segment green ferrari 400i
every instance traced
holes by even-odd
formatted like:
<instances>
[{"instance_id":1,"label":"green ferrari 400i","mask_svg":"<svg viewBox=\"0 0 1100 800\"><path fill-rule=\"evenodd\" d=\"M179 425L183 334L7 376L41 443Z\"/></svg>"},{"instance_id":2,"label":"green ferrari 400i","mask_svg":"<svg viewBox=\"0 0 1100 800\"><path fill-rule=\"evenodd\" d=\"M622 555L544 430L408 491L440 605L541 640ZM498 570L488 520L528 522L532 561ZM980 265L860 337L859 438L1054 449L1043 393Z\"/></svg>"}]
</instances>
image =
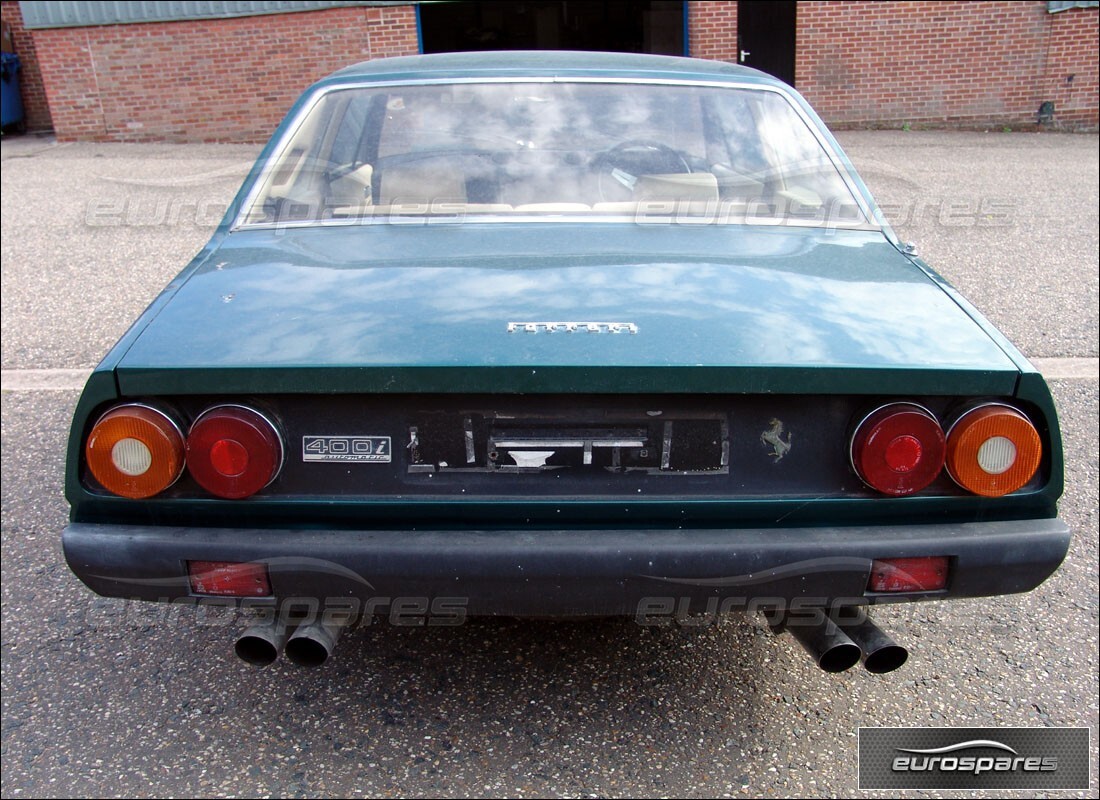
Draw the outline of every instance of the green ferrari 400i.
<instances>
[{"instance_id":1,"label":"green ferrari 400i","mask_svg":"<svg viewBox=\"0 0 1100 800\"><path fill-rule=\"evenodd\" d=\"M761 72L720 62L624 54L511 52L387 58L342 70L308 89L269 142L211 240L112 349L88 381L72 423L66 483L72 518L62 537L72 571L101 595L162 601L227 597L258 610L258 622L237 640L237 653L252 663L325 661L342 629L383 613L403 624L456 624L469 615L557 616L631 615L644 624L664 624L687 612L757 611L798 639L824 669L894 670L907 653L863 613L870 604L1025 592L1043 582L1064 559L1071 534L1056 513L1064 475L1055 407L1043 378L989 322L895 236L831 134L796 91Z\"/></svg>"}]
</instances>

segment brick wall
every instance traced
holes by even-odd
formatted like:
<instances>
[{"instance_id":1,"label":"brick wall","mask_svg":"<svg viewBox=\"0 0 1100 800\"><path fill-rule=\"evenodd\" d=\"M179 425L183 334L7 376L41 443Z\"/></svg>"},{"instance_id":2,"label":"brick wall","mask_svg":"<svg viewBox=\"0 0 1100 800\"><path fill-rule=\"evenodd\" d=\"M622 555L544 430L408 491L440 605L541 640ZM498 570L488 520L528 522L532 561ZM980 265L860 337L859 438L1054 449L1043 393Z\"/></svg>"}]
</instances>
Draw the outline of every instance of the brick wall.
<instances>
[{"instance_id":1,"label":"brick wall","mask_svg":"<svg viewBox=\"0 0 1100 800\"><path fill-rule=\"evenodd\" d=\"M259 142L267 140L294 100L312 82L340 68L369 58L414 54L418 51L414 8L410 6L365 7L235 18L35 30L34 36L55 129L60 140Z\"/></svg>"},{"instance_id":2,"label":"brick wall","mask_svg":"<svg viewBox=\"0 0 1100 800\"><path fill-rule=\"evenodd\" d=\"M257 142L266 140L295 98L312 81L359 60L417 52L414 6L340 9L239 18L24 31L17 1L2 0L4 19L12 24L24 69L21 80L30 128L54 126L60 139ZM1098 125L1098 12L1093 7L1049 14L1042 0L1011 2L894 2L798 2L797 11L796 85L830 124L842 126L879 125L1033 125L1040 102L1053 100L1058 124L1094 127ZM737 54L737 2L704 1L688 4L691 55L734 62Z\"/></svg>"},{"instance_id":3,"label":"brick wall","mask_svg":"<svg viewBox=\"0 0 1100 800\"><path fill-rule=\"evenodd\" d=\"M2 0L0 7L3 22L11 26L15 52L19 56L21 67L19 75L20 89L23 103L26 126L29 131L48 130L52 127L50 111L41 77L35 45L30 31L25 30L19 3L15 0Z\"/></svg>"},{"instance_id":4,"label":"brick wall","mask_svg":"<svg viewBox=\"0 0 1100 800\"><path fill-rule=\"evenodd\" d=\"M697 1L689 2L688 11L689 52L692 57L737 62L737 2Z\"/></svg>"},{"instance_id":5,"label":"brick wall","mask_svg":"<svg viewBox=\"0 0 1100 800\"><path fill-rule=\"evenodd\" d=\"M1049 47L1045 68L1038 92L1039 100L1053 100L1056 110L1056 120L1064 124L1077 124L1094 128L1099 124L1098 111L1100 103L1100 14L1095 8L1070 10L1049 16Z\"/></svg>"},{"instance_id":6,"label":"brick wall","mask_svg":"<svg viewBox=\"0 0 1100 800\"><path fill-rule=\"evenodd\" d=\"M1049 14L1042 0L1013 2L799 2L797 10L796 86L829 124L982 124L1033 125L1041 101L1055 101L1057 123L1096 127L1098 120L1098 11L1092 7Z\"/></svg>"}]
</instances>

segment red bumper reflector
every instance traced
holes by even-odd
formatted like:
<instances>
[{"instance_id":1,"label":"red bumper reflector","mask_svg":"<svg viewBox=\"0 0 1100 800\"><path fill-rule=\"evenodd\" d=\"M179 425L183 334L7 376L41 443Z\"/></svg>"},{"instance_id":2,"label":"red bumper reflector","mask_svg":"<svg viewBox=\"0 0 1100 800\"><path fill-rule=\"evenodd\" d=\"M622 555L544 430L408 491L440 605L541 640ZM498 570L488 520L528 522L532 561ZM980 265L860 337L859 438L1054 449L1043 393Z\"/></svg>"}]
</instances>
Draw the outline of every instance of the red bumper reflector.
<instances>
[{"instance_id":1,"label":"red bumper reflector","mask_svg":"<svg viewBox=\"0 0 1100 800\"><path fill-rule=\"evenodd\" d=\"M949 569L948 556L900 558L891 559L874 560L868 584L868 591L887 593L928 591L944 589L947 583Z\"/></svg>"},{"instance_id":2,"label":"red bumper reflector","mask_svg":"<svg viewBox=\"0 0 1100 800\"><path fill-rule=\"evenodd\" d=\"M248 562L201 561L188 561L188 570L191 589L196 594L236 597L264 597L272 594L266 565Z\"/></svg>"}]
</instances>

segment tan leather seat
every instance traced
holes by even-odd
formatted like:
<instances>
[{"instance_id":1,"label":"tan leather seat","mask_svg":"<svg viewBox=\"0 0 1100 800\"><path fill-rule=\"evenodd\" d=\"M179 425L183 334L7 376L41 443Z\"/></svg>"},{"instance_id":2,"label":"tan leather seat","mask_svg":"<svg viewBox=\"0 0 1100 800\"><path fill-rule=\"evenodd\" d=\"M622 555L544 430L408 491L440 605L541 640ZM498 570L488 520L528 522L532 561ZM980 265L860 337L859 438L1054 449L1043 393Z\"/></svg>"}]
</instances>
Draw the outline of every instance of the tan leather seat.
<instances>
[{"instance_id":1,"label":"tan leather seat","mask_svg":"<svg viewBox=\"0 0 1100 800\"><path fill-rule=\"evenodd\" d=\"M429 162L413 162L389 165L379 169L379 205L450 203L465 203L467 199L464 175L433 160Z\"/></svg>"},{"instance_id":2,"label":"tan leather seat","mask_svg":"<svg viewBox=\"0 0 1100 800\"><path fill-rule=\"evenodd\" d=\"M333 180L329 184L329 197L332 205L361 207L372 205L372 186L373 168L371 164L364 164L353 171Z\"/></svg>"},{"instance_id":3,"label":"tan leather seat","mask_svg":"<svg viewBox=\"0 0 1100 800\"><path fill-rule=\"evenodd\" d=\"M583 213L591 211L591 207L588 204L568 202L544 202L540 203L528 203L515 206L515 211L519 213L525 212L536 213L566 214L575 213Z\"/></svg>"},{"instance_id":4,"label":"tan leather seat","mask_svg":"<svg viewBox=\"0 0 1100 800\"><path fill-rule=\"evenodd\" d=\"M719 199L718 182L716 176L708 172L655 174L638 176L634 189L634 199L639 200L661 199L715 202Z\"/></svg>"}]
</instances>

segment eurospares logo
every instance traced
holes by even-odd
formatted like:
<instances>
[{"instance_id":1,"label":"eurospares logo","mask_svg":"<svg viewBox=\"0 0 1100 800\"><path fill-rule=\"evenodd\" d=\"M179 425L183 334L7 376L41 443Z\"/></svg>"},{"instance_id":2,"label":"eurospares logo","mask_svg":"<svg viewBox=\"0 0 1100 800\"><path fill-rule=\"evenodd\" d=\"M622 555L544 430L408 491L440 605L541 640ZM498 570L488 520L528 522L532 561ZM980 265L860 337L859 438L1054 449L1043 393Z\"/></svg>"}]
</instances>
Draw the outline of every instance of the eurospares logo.
<instances>
[{"instance_id":1,"label":"eurospares logo","mask_svg":"<svg viewBox=\"0 0 1100 800\"><path fill-rule=\"evenodd\" d=\"M895 757L892 767L893 772L924 772L928 771L953 772L969 772L977 775L983 772L1052 771L1057 770L1058 762L1056 757L1022 756L1012 747L994 740L970 740L939 748L925 749L896 748L900 752L914 755ZM1012 755L999 757L967 755L966 751L985 750L991 749L1005 751Z\"/></svg>"},{"instance_id":2,"label":"eurospares logo","mask_svg":"<svg viewBox=\"0 0 1100 800\"><path fill-rule=\"evenodd\" d=\"M1088 789L1090 784L1089 729L1083 728L859 728L859 788L867 789Z\"/></svg>"}]
</instances>

